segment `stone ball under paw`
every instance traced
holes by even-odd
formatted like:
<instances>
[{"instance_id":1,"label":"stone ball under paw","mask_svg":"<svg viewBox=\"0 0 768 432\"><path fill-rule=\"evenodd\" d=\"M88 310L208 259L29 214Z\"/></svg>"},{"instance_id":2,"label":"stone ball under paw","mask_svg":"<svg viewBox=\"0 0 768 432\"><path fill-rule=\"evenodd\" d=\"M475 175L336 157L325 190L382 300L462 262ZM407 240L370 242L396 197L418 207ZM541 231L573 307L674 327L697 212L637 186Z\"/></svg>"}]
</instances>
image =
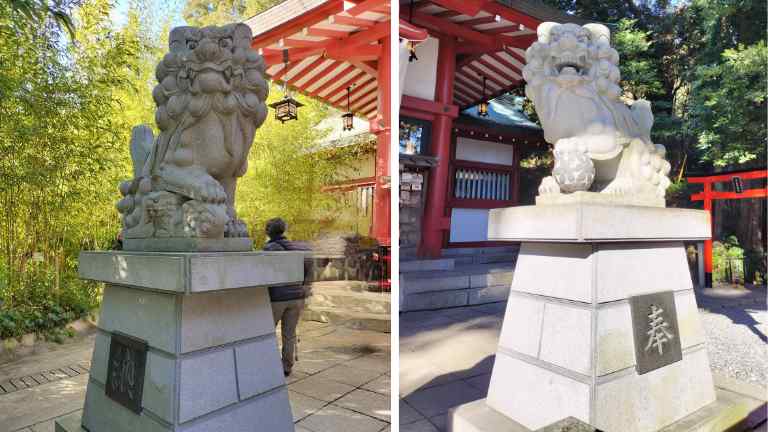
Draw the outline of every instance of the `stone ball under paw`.
<instances>
[{"instance_id":1,"label":"stone ball under paw","mask_svg":"<svg viewBox=\"0 0 768 432\"><path fill-rule=\"evenodd\" d=\"M562 192L569 193L589 190L595 178L595 168L593 162L586 152L574 151L555 151L555 163L552 175L559 185Z\"/></svg>"}]
</instances>

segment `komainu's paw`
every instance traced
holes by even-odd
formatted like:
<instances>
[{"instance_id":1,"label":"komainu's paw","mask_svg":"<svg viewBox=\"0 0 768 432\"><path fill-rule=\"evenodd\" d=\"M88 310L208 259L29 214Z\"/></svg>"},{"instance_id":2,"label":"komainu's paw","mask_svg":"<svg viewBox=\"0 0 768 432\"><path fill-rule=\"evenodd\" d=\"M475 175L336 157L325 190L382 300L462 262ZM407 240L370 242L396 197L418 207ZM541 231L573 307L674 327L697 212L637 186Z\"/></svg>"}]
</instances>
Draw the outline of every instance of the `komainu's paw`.
<instances>
[{"instance_id":1,"label":"komainu's paw","mask_svg":"<svg viewBox=\"0 0 768 432\"><path fill-rule=\"evenodd\" d=\"M231 218L228 222L225 227L225 237L248 237L248 231L245 222L239 219L235 218Z\"/></svg>"},{"instance_id":2,"label":"komainu's paw","mask_svg":"<svg viewBox=\"0 0 768 432\"><path fill-rule=\"evenodd\" d=\"M560 187L556 180L552 176L548 176L543 179L538 189L539 195L556 194L560 194Z\"/></svg>"},{"instance_id":3,"label":"komainu's paw","mask_svg":"<svg viewBox=\"0 0 768 432\"><path fill-rule=\"evenodd\" d=\"M630 178L615 178L609 185L605 187L602 192L605 193L619 196L628 195L632 193L634 189L634 181Z\"/></svg>"},{"instance_id":4,"label":"komainu's paw","mask_svg":"<svg viewBox=\"0 0 768 432\"><path fill-rule=\"evenodd\" d=\"M204 176L198 180L194 186L195 188L195 194L194 198L200 201L210 203L224 203L227 197L224 189L218 181L209 176Z\"/></svg>"}]
</instances>

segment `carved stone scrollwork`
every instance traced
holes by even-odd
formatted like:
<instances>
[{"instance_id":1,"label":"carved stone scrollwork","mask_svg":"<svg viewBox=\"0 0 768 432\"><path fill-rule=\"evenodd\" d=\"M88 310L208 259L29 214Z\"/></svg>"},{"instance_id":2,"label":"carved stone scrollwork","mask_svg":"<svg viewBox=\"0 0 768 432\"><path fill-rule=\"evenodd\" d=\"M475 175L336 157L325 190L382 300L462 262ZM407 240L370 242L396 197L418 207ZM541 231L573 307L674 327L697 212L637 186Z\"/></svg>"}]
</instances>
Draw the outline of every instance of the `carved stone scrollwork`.
<instances>
[{"instance_id":1,"label":"carved stone scrollwork","mask_svg":"<svg viewBox=\"0 0 768 432\"><path fill-rule=\"evenodd\" d=\"M251 29L243 24L233 24L220 27L177 27L170 32L168 52L155 70L158 83L152 93L157 106L155 118L160 134L155 138L150 128L145 125L134 127L130 145L134 178L120 184L121 199L116 206L123 217L123 235L125 239L195 238L218 239L248 237L247 226L237 216L234 203L237 178L243 176L247 169L247 159L256 129L263 123L268 112L265 103L268 92L263 58L251 48Z\"/></svg>"}]
</instances>

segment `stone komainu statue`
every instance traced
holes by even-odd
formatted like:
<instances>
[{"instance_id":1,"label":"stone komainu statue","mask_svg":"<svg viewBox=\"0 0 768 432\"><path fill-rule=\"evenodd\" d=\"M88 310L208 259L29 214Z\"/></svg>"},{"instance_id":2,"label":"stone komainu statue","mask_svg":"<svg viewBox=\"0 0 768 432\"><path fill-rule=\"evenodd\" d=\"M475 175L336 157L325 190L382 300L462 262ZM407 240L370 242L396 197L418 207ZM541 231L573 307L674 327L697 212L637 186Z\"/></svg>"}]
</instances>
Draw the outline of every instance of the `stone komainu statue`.
<instances>
[{"instance_id":1,"label":"stone komainu statue","mask_svg":"<svg viewBox=\"0 0 768 432\"><path fill-rule=\"evenodd\" d=\"M130 145L134 178L120 184L121 199L117 206L123 217L124 238L180 238L199 237L208 238L247 237L246 225L236 217L234 205L236 182L247 171L247 159L256 129L264 122L268 111L265 102L268 92L263 58L251 48L251 29L242 23L218 27L177 27L170 32L169 51L156 68L157 85L152 92L157 107L155 117L160 133L156 139L148 126L134 127Z\"/></svg>"},{"instance_id":2,"label":"stone komainu statue","mask_svg":"<svg viewBox=\"0 0 768 432\"><path fill-rule=\"evenodd\" d=\"M532 100L543 127L546 141L554 145L555 165L551 176L544 179L539 188L539 199L552 199L555 203L561 193L588 191L613 195L607 199L612 202L641 205L665 206L664 195L670 182L667 176L671 166L665 159L665 146L653 144L650 135L653 119L649 101L637 100L628 105L622 101L618 67L619 55L610 45L610 33L607 27L599 24L580 25L545 22L538 27L538 41L533 43L526 52L527 65L523 68L523 76L526 81L526 95Z\"/></svg>"}]
</instances>

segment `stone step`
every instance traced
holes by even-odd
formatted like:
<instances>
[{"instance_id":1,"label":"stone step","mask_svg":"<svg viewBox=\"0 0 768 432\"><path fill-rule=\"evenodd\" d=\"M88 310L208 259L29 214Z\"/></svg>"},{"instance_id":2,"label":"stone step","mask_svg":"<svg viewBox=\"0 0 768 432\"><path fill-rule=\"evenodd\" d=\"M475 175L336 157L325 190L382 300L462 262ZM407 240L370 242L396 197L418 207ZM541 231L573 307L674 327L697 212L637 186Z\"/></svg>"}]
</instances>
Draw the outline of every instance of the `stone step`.
<instances>
[{"instance_id":1,"label":"stone step","mask_svg":"<svg viewBox=\"0 0 768 432\"><path fill-rule=\"evenodd\" d=\"M512 245L508 246L501 246L479 247L468 247L446 248L442 249L442 257L452 257L469 255L490 254L517 253L519 250L519 245Z\"/></svg>"},{"instance_id":2,"label":"stone step","mask_svg":"<svg viewBox=\"0 0 768 432\"><path fill-rule=\"evenodd\" d=\"M476 264L455 266L454 270L448 271L417 271L400 274L400 288L404 294L423 293L423 292L453 290L484 287L498 285L507 285L511 284L514 268L514 263L494 263L490 264Z\"/></svg>"},{"instance_id":3,"label":"stone step","mask_svg":"<svg viewBox=\"0 0 768 432\"><path fill-rule=\"evenodd\" d=\"M325 307L313 307L305 310L302 316L303 320L335 324L345 327L360 330L368 330L389 333L391 328L391 324L390 315L355 312Z\"/></svg>"},{"instance_id":4,"label":"stone step","mask_svg":"<svg viewBox=\"0 0 768 432\"><path fill-rule=\"evenodd\" d=\"M509 295L510 289L510 285L496 285L479 288L427 292L423 293L405 294L401 304L401 311L409 311L432 310L483 304L506 301Z\"/></svg>"},{"instance_id":5,"label":"stone step","mask_svg":"<svg viewBox=\"0 0 768 432\"><path fill-rule=\"evenodd\" d=\"M514 262L517 260L518 252L509 252L507 253L499 253L493 254L489 253L473 255L457 256L453 258L457 265L468 264L487 264L491 263Z\"/></svg>"},{"instance_id":6,"label":"stone step","mask_svg":"<svg viewBox=\"0 0 768 432\"><path fill-rule=\"evenodd\" d=\"M440 309L505 301L508 296L514 272L514 262L501 262L503 263L455 265L454 271L424 271L401 274L400 284L403 295L400 310L405 311Z\"/></svg>"},{"instance_id":7,"label":"stone step","mask_svg":"<svg viewBox=\"0 0 768 432\"><path fill-rule=\"evenodd\" d=\"M399 272L403 273L419 271L454 270L455 262L454 258L439 258L441 259L403 260L401 258Z\"/></svg>"},{"instance_id":8,"label":"stone step","mask_svg":"<svg viewBox=\"0 0 768 432\"><path fill-rule=\"evenodd\" d=\"M308 308L312 309L321 308L331 308L337 310L387 315L390 313L391 297L389 294L385 294L365 292L353 292L342 290L331 290L327 289L315 291L309 301Z\"/></svg>"},{"instance_id":9,"label":"stone step","mask_svg":"<svg viewBox=\"0 0 768 432\"><path fill-rule=\"evenodd\" d=\"M337 281L318 281L312 282L310 286L313 294L326 290L340 291L357 292L362 293L371 291L372 286L375 286L375 283L363 281L349 280L348 281L341 280Z\"/></svg>"}]
</instances>

